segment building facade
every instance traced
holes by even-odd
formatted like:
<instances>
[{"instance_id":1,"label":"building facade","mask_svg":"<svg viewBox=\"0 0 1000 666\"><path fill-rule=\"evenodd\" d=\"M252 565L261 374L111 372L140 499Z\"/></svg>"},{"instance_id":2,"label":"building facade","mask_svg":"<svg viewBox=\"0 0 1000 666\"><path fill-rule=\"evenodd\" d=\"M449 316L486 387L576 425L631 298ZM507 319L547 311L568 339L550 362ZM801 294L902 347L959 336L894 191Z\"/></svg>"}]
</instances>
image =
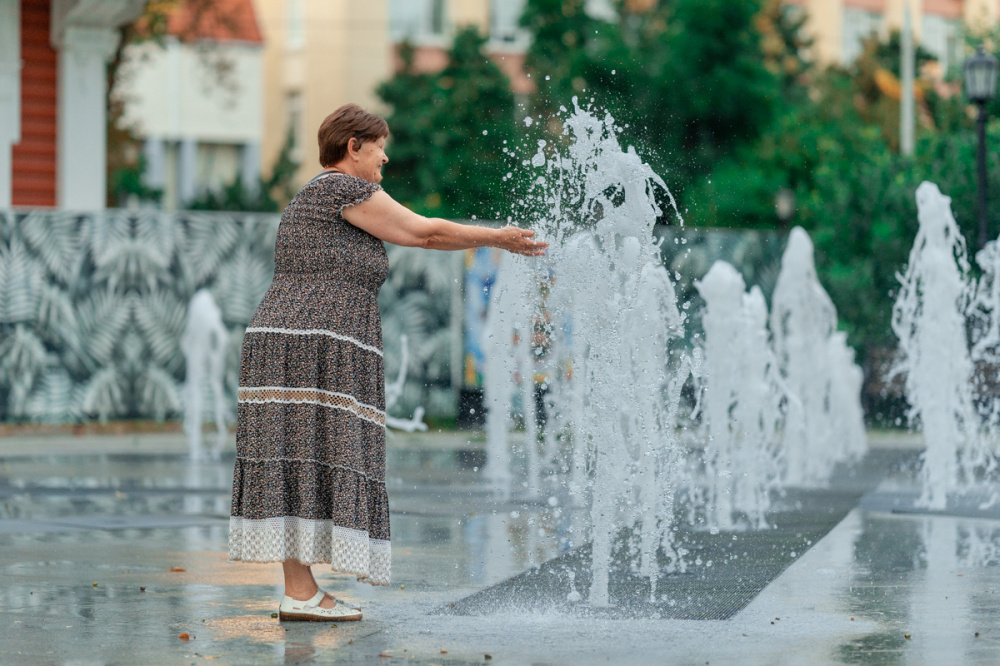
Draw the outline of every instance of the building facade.
<instances>
[{"instance_id":1,"label":"building facade","mask_svg":"<svg viewBox=\"0 0 1000 666\"><path fill-rule=\"evenodd\" d=\"M206 191L216 191L233 182L238 174L244 187L252 189L259 184L263 127L262 65L264 45L252 0L225 0L216 2L211 14L194 12L190 4L180 3L169 18L165 43L143 42L127 47L119 83L125 104L121 122L142 139L145 162L144 184L162 191L162 207L168 211L181 208Z\"/></svg>"},{"instance_id":2,"label":"building facade","mask_svg":"<svg viewBox=\"0 0 1000 666\"><path fill-rule=\"evenodd\" d=\"M378 83L387 79L392 72L388 22L388 6L385 0L254 0L265 44L262 58L263 78L263 118L265 130L261 140L261 156L268 173L287 141L291 142L291 155L300 165L296 184L300 185L309 180L319 169L316 133L323 118L340 105L352 101L368 108L378 108L376 90Z\"/></svg>"},{"instance_id":3,"label":"building facade","mask_svg":"<svg viewBox=\"0 0 1000 666\"><path fill-rule=\"evenodd\" d=\"M0 209L15 206L56 206L67 209L96 210L105 207L106 185L106 66L119 44L118 26L135 20L143 11L145 0L0 0Z\"/></svg>"},{"instance_id":4,"label":"building facade","mask_svg":"<svg viewBox=\"0 0 1000 666\"><path fill-rule=\"evenodd\" d=\"M910 13L912 29L916 39L924 48L936 56L944 69L960 64L965 55L962 49L960 33L964 24L978 29L994 26L1000 18L1000 4L995 0L786 0L787 4L806 12L807 16L806 28L814 40L814 56L819 63L848 65L861 53L863 40L875 33L884 38L893 30L901 30L907 8Z\"/></svg>"},{"instance_id":5,"label":"building facade","mask_svg":"<svg viewBox=\"0 0 1000 666\"><path fill-rule=\"evenodd\" d=\"M353 102L378 112L385 111L376 93L379 84L389 79L402 64L397 56L398 46L405 40L416 46L414 65L420 71L441 70L447 62L447 52L456 31L468 25L478 26L490 38L487 51L512 82L515 93L528 93L532 88L523 66L528 35L517 26L525 0L329 0L255 0L264 39L264 124L267 129L260 145L265 173L269 171L290 135L294 157L300 164L295 184L305 184L319 169L316 133L323 118L344 103Z\"/></svg>"}]
</instances>

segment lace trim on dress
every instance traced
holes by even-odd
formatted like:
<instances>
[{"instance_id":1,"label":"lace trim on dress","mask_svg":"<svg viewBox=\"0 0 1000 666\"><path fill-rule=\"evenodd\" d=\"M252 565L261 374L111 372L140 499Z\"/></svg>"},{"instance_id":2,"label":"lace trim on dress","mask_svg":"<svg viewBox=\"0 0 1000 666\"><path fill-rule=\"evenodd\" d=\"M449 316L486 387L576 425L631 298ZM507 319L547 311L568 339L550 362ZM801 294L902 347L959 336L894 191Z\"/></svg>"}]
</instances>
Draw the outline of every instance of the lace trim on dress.
<instances>
[{"instance_id":1,"label":"lace trim on dress","mask_svg":"<svg viewBox=\"0 0 1000 666\"><path fill-rule=\"evenodd\" d=\"M308 565L319 563L330 563L333 571L356 575L359 581L377 585L388 585L390 581L391 557L391 546L388 540L371 539L366 531L352 529L336 525L330 520L314 520L291 516L252 520L233 515L230 520L229 555L230 561L257 562L277 562L294 559Z\"/></svg>"},{"instance_id":2,"label":"lace trim on dress","mask_svg":"<svg viewBox=\"0 0 1000 666\"><path fill-rule=\"evenodd\" d=\"M272 403L295 404L312 404L349 411L359 418L384 427L385 423L385 412L375 407L362 403L352 396L345 394L313 388L296 388L266 386L262 387L239 387L238 392L238 403L261 404Z\"/></svg>"}]
</instances>

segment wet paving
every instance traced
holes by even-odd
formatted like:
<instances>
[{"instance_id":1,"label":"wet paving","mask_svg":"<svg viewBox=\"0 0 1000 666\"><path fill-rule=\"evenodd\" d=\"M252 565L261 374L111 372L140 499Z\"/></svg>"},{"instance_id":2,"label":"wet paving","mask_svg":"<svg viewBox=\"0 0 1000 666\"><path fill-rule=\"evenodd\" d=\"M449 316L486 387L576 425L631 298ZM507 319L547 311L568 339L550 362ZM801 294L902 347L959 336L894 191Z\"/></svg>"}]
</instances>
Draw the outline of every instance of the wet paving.
<instances>
[{"instance_id":1,"label":"wet paving","mask_svg":"<svg viewBox=\"0 0 1000 666\"><path fill-rule=\"evenodd\" d=\"M570 604L549 602L566 596L551 584L541 584L541 594L499 595L499 591L556 563L584 555L586 549L570 550L566 530L575 511L546 501L500 500L480 480L481 447L461 433L392 438L389 465L393 539L393 586L377 589L315 567L324 587L363 606L365 620L336 626L281 624L273 617L281 591L280 566L227 563L227 537L232 451L217 463L190 463L180 436L78 440L74 438L6 438L0 449L0 663L326 663L517 664L640 663L995 664L1000 657L1000 520L991 511L951 515L899 511L884 496L906 496L913 451L877 449L862 476L840 476L833 493L846 501L814 540L807 537L819 524L790 493L784 514L800 517L761 541L783 556L778 567L722 619L694 619L634 611L640 602L621 595L609 612L589 616ZM766 558L764 548L746 545L735 567L698 570L704 584L724 588L726 577L761 568ZM710 601L694 590L681 600L693 607ZM892 477L872 496L873 475Z\"/></svg>"}]
</instances>

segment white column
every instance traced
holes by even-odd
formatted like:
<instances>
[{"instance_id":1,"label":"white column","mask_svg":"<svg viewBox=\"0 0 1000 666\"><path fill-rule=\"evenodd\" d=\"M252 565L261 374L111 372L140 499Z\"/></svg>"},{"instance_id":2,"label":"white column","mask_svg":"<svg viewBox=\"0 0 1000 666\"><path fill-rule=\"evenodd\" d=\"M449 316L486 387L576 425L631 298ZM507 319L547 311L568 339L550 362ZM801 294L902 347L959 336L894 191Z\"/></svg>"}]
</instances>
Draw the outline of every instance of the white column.
<instances>
[{"instance_id":1,"label":"white column","mask_svg":"<svg viewBox=\"0 0 1000 666\"><path fill-rule=\"evenodd\" d=\"M197 149L198 145L196 139L186 138L180 141L179 148L177 187L177 207L182 208L194 198L197 193Z\"/></svg>"},{"instance_id":2,"label":"white column","mask_svg":"<svg viewBox=\"0 0 1000 666\"><path fill-rule=\"evenodd\" d=\"M165 144L163 139L159 137L147 137L143 145L143 154L145 162L145 168L143 179L146 186L162 190L166 181L166 165Z\"/></svg>"},{"instance_id":3,"label":"white column","mask_svg":"<svg viewBox=\"0 0 1000 666\"><path fill-rule=\"evenodd\" d=\"M12 146L20 142L20 74L21 64L19 0L0 0L0 210L10 208L12 204Z\"/></svg>"},{"instance_id":4,"label":"white column","mask_svg":"<svg viewBox=\"0 0 1000 666\"><path fill-rule=\"evenodd\" d=\"M258 143L254 142L249 142L242 145L241 156L241 169L240 174L243 187L247 192L254 194L258 192L260 184L260 147Z\"/></svg>"},{"instance_id":5,"label":"white column","mask_svg":"<svg viewBox=\"0 0 1000 666\"><path fill-rule=\"evenodd\" d=\"M100 210L106 206L106 64L113 54L118 41L118 34L112 28L66 27L58 56L57 149L57 205L65 209L84 210Z\"/></svg>"}]
</instances>

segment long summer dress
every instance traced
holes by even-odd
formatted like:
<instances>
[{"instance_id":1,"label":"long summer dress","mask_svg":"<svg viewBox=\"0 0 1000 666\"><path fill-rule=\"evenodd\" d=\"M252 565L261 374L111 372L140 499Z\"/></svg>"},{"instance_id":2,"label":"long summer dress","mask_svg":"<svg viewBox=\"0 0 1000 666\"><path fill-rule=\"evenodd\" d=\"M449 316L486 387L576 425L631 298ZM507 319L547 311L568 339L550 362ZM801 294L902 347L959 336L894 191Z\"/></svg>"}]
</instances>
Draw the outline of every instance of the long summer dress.
<instances>
[{"instance_id":1,"label":"long summer dress","mask_svg":"<svg viewBox=\"0 0 1000 666\"><path fill-rule=\"evenodd\" d=\"M390 584L390 532L385 477L385 408L381 326L377 294L388 273L387 255L382 241L342 219L344 208L368 200L381 187L360 178L336 173L320 175L297 193L283 213L276 238L274 278L246 331L243 344L238 399L237 447L229 539L230 561L273 562L295 559L305 564L330 563L334 571L349 573L373 585Z\"/></svg>"}]
</instances>

